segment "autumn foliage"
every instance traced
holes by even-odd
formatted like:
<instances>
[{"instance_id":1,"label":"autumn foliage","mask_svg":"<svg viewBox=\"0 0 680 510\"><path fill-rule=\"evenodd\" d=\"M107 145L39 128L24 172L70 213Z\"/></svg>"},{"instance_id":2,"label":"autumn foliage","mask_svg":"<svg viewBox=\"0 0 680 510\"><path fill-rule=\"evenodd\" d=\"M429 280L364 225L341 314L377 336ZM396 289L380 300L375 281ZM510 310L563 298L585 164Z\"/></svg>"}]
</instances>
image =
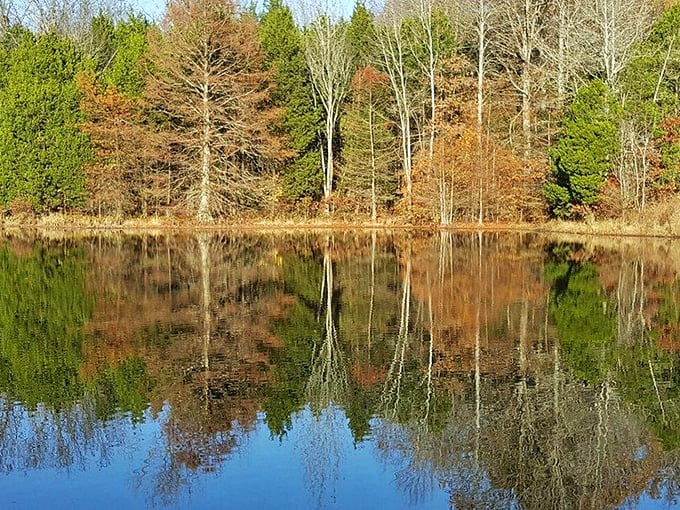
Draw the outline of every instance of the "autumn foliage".
<instances>
[{"instance_id":1,"label":"autumn foliage","mask_svg":"<svg viewBox=\"0 0 680 510\"><path fill-rule=\"evenodd\" d=\"M157 132L147 123L143 100L138 97L130 97L118 91L114 85L105 87L97 83L93 73L87 71L79 76L78 85L82 95L82 107L87 115L82 127L89 135L97 156L93 162L85 167L87 185L89 192L87 210L92 214L118 216L140 215L145 216L151 212L159 212L161 204L167 204L169 182L159 163L163 158L163 146Z\"/></svg>"}]
</instances>

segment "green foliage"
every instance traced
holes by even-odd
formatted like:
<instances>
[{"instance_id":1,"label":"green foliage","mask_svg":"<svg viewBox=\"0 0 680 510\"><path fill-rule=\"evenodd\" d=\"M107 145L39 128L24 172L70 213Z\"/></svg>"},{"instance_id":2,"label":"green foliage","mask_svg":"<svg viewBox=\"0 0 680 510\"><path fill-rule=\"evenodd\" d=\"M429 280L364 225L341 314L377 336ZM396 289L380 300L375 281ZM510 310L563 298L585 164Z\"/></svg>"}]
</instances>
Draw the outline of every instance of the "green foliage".
<instances>
[{"instance_id":1,"label":"green foliage","mask_svg":"<svg viewBox=\"0 0 680 510\"><path fill-rule=\"evenodd\" d=\"M286 289L290 293L299 297L301 301L311 307L318 306L319 296L323 275L323 269L318 260L311 258L305 258L294 256L290 256L283 259L284 280Z\"/></svg>"},{"instance_id":2,"label":"green foliage","mask_svg":"<svg viewBox=\"0 0 680 510\"><path fill-rule=\"evenodd\" d=\"M621 341L617 334L617 310L613 299L606 294L599 281L598 268L591 262L578 262L568 259L568 253L556 257L546 265L545 278L552 283L549 314L556 327L564 359L576 377L594 386L605 383L612 384L634 412L651 427L666 449L673 449L680 445L680 376L677 370L677 354L663 351L652 338L643 331L633 344ZM652 323L657 324L663 329L670 324L676 327L678 315L677 293L667 289L661 289L662 302Z\"/></svg>"},{"instance_id":3,"label":"green foliage","mask_svg":"<svg viewBox=\"0 0 680 510\"><path fill-rule=\"evenodd\" d=\"M79 104L80 99L75 79L77 74L85 68L85 63L72 42L54 34L36 36L24 31L16 47L3 54L5 70L0 91L0 204L6 204L16 199L27 200L36 211L68 208L81 204L85 193L83 166L91 158L91 150L87 136L78 130L78 126L82 119Z\"/></svg>"},{"instance_id":4,"label":"green foliage","mask_svg":"<svg viewBox=\"0 0 680 510\"><path fill-rule=\"evenodd\" d=\"M321 332L316 316L322 272L319 262L314 260L295 256L290 256L283 259L284 279L286 290L297 297L297 301L289 308L287 316L274 324L272 329L275 334L284 341L284 347L273 352L272 357L275 366L274 375L276 382L273 386L271 394L262 407L266 414L266 422L272 434L282 436L290 427L292 414L302 409L305 404L305 388L310 372L310 367L314 346L314 340L320 338Z\"/></svg>"},{"instance_id":5,"label":"green foliage","mask_svg":"<svg viewBox=\"0 0 680 510\"><path fill-rule=\"evenodd\" d=\"M676 4L665 12L654 25L648 37L636 46L633 57L622 74L622 86L626 101L626 110L638 111L639 114L647 114L653 122L658 123L666 115L677 114L680 108L680 92L677 87L680 75L680 4Z\"/></svg>"},{"instance_id":6,"label":"green foliage","mask_svg":"<svg viewBox=\"0 0 680 510\"><path fill-rule=\"evenodd\" d=\"M426 25L418 19L413 17L408 17L403 20L402 32L408 52L405 56L406 66L412 70L414 77L420 77L416 80L423 86L428 82L429 51L429 36L426 29ZM457 48L456 44L455 33L447 16L440 8L434 8L431 14L430 24L431 28L433 57L437 66L439 61L455 55Z\"/></svg>"},{"instance_id":7,"label":"green foliage","mask_svg":"<svg viewBox=\"0 0 680 510\"><path fill-rule=\"evenodd\" d=\"M351 98L341 122L340 129L344 143L343 150L344 163L338 188L344 195L358 201L357 205L365 210L371 210L373 188L375 186L375 196L376 208L387 206L396 199L398 185L396 171L398 164L398 142L388 118L390 105L390 98L387 77L379 73L372 67L358 69L352 81Z\"/></svg>"},{"instance_id":8,"label":"green foliage","mask_svg":"<svg viewBox=\"0 0 680 510\"><path fill-rule=\"evenodd\" d=\"M115 51L103 73L102 80L104 84L115 86L116 90L130 97L140 97L144 91L145 77L142 63L148 47L147 33L149 29L149 23L141 16L131 16L126 20L118 23L113 34L113 40Z\"/></svg>"},{"instance_id":9,"label":"green foliage","mask_svg":"<svg viewBox=\"0 0 680 510\"><path fill-rule=\"evenodd\" d=\"M597 266L589 262L582 264L572 261L551 261L546 266L546 279L553 282L551 294L549 314L558 331L562 354L573 372L578 378L593 384L601 383L612 366L612 350L615 342L616 322L613 308L609 306L608 299L599 282Z\"/></svg>"},{"instance_id":10,"label":"green foliage","mask_svg":"<svg viewBox=\"0 0 680 510\"><path fill-rule=\"evenodd\" d=\"M93 62L95 72L99 75L106 70L115 55L116 51L115 43L114 39L115 35L115 23L111 17L102 13L92 19L90 26L91 50L90 48L89 55Z\"/></svg>"},{"instance_id":11,"label":"green foliage","mask_svg":"<svg viewBox=\"0 0 680 510\"><path fill-rule=\"evenodd\" d=\"M93 384L96 395L96 407L97 417L101 419L109 418L118 412L130 412L134 421L141 421L144 412L148 406L150 392L153 388L153 382L148 378L145 361L137 356L101 370Z\"/></svg>"},{"instance_id":12,"label":"green foliage","mask_svg":"<svg viewBox=\"0 0 680 510\"><path fill-rule=\"evenodd\" d=\"M90 318L94 304L85 287L85 266L83 254L66 249L51 249L37 248L27 257L19 257L3 246L0 250L0 367L0 388L14 399L21 400L30 408L34 408L40 403L56 408L62 408L82 397L84 387L79 376L79 370L82 360L82 346L84 338L81 329L84 322Z\"/></svg>"},{"instance_id":13,"label":"green foliage","mask_svg":"<svg viewBox=\"0 0 680 510\"><path fill-rule=\"evenodd\" d=\"M352 381L350 385L348 399L345 409L345 413L348 419L348 425L352 433L355 444L360 442L369 435L371 430L370 421L376 413L379 406L380 398L379 388L363 388L359 386Z\"/></svg>"},{"instance_id":14,"label":"green foliage","mask_svg":"<svg viewBox=\"0 0 680 510\"><path fill-rule=\"evenodd\" d=\"M680 79L680 4L676 4L669 8L654 25L648 37L636 45L633 56L621 75L622 92L625 99L625 114L631 125L655 139L659 147L663 171L659 183L664 184L672 182L680 186L680 150L677 143L669 143L659 139L664 134L660 126L664 119L680 116L680 90L678 86Z\"/></svg>"},{"instance_id":15,"label":"green foliage","mask_svg":"<svg viewBox=\"0 0 680 510\"><path fill-rule=\"evenodd\" d=\"M445 11L441 8L435 8L432 13L432 25L434 52L439 59L451 57L455 55L458 48L454 30Z\"/></svg>"},{"instance_id":16,"label":"green foliage","mask_svg":"<svg viewBox=\"0 0 680 510\"><path fill-rule=\"evenodd\" d=\"M561 217L568 217L572 215L574 206L591 208L598 203L600 192L609 173L613 162L620 149L619 137L617 124L621 114L621 107L601 80L595 80L579 90L573 102L566 112L562 124L562 134L554 149L550 152L551 162L551 181L545 185L546 198L554 215Z\"/></svg>"},{"instance_id":17,"label":"green foliage","mask_svg":"<svg viewBox=\"0 0 680 510\"><path fill-rule=\"evenodd\" d=\"M318 325L314 312L308 307L298 301L289 310L288 316L274 324L272 329L275 334L284 341L284 347L271 353L274 364L273 374L275 382L271 389L271 393L262 405L262 409L266 414L266 423L272 434L280 436L290 429L292 414L301 410L305 404L305 386L309 377L314 341L319 336Z\"/></svg>"},{"instance_id":18,"label":"green foliage","mask_svg":"<svg viewBox=\"0 0 680 510\"><path fill-rule=\"evenodd\" d=\"M261 19L260 26L260 40L266 56L266 66L274 71L274 80L276 87L271 96L273 103L285 110L280 124L276 127L278 132L286 136L292 149L296 152L296 156L286 163L283 178L283 199L294 201L304 197L320 198L323 175L320 165L319 133L323 122L323 111L315 102L313 89L306 66L301 34L294 21L290 9L284 5L281 0L272 0Z\"/></svg>"},{"instance_id":19,"label":"green foliage","mask_svg":"<svg viewBox=\"0 0 680 510\"><path fill-rule=\"evenodd\" d=\"M87 394L93 396L97 418L106 419L118 412L131 412L133 419L140 420L147 406L152 383L147 375L145 363L139 357L101 368L91 381L84 381L81 374L85 342L97 341L87 337L83 330L84 323L91 319L94 309L94 299L88 290L86 282L87 268L84 253L66 247L54 248L36 247L28 256L17 256L6 246L0 248L0 392L6 393L10 398L21 402L31 410L42 404L49 409L67 409Z\"/></svg>"},{"instance_id":20,"label":"green foliage","mask_svg":"<svg viewBox=\"0 0 680 510\"><path fill-rule=\"evenodd\" d=\"M663 351L653 343L640 339L639 343L629 347L620 347L617 353L615 379L617 387L625 400L639 417L645 420L666 450L673 450L680 446L680 375L677 370L677 355Z\"/></svg>"},{"instance_id":21,"label":"green foliage","mask_svg":"<svg viewBox=\"0 0 680 510\"><path fill-rule=\"evenodd\" d=\"M373 63L376 57L376 48L375 46L376 34L373 14L366 8L363 2L357 0L350 21L347 27L347 39L352 55L355 70Z\"/></svg>"}]
</instances>

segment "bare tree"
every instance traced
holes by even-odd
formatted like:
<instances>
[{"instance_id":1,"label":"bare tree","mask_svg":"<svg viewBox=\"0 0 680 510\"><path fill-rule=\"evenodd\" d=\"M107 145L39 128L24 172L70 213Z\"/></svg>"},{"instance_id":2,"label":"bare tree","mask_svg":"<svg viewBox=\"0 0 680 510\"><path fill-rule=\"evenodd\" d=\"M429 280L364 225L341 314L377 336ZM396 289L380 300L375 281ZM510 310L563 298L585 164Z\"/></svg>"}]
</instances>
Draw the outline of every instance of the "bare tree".
<instances>
[{"instance_id":1,"label":"bare tree","mask_svg":"<svg viewBox=\"0 0 680 510\"><path fill-rule=\"evenodd\" d=\"M428 159L430 166L432 165L435 130L436 106L437 102L435 81L441 49L437 43L435 31L436 30L435 21L433 17L435 6L435 0L417 0L415 8L420 29L420 37L421 41L415 41L417 45L422 45L424 49L424 56L418 59L420 64L421 69L427 78L428 90L428 97L430 109L428 150Z\"/></svg>"},{"instance_id":2,"label":"bare tree","mask_svg":"<svg viewBox=\"0 0 680 510\"><path fill-rule=\"evenodd\" d=\"M489 0L476 0L474 17L477 40L477 92L476 115L477 141L478 161L480 175L479 180L479 204L478 221L481 225L483 221L483 189L482 182L483 178L482 173L486 162L486 158L483 149L483 138L484 131L483 124L484 120L483 116L484 108L484 82L487 60L487 42L490 21L493 11L493 6Z\"/></svg>"},{"instance_id":3,"label":"bare tree","mask_svg":"<svg viewBox=\"0 0 680 510\"><path fill-rule=\"evenodd\" d=\"M537 56L544 33L548 2L547 0L499 0L498 5L496 29L494 33L497 53L509 79L520 97L520 109L522 132L524 173L528 173L528 166L531 155L533 136L532 111L534 96L537 86L536 80Z\"/></svg>"},{"instance_id":4,"label":"bare tree","mask_svg":"<svg viewBox=\"0 0 680 510\"><path fill-rule=\"evenodd\" d=\"M476 54L476 123L477 147L478 195L478 210L477 219L480 224L483 220L484 213L483 192L483 183L485 174L488 169L488 155L485 150L484 123L485 93L485 82L490 61L489 40L491 30L495 22L494 15L498 7L496 0L461 0L447 6L447 11L457 35L465 45L471 47Z\"/></svg>"},{"instance_id":5,"label":"bare tree","mask_svg":"<svg viewBox=\"0 0 680 510\"><path fill-rule=\"evenodd\" d=\"M316 94L323 107L326 117L324 127L324 135L326 143L325 155L322 150L322 164L324 172L323 190L325 199L329 198L333 189L334 167L334 158L336 130L341 112L341 106L347 94L352 71L352 57L346 35L347 25L342 22L334 22L329 13L325 12L318 16L306 29L305 48L306 61Z\"/></svg>"},{"instance_id":6,"label":"bare tree","mask_svg":"<svg viewBox=\"0 0 680 510\"><path fill-rule=\"evenodd\" d=\"M652 8L649 0L593 0L587 3L587 17L592 20L591 30L592 34L585 39L591 42L591 51L598 58L607 83L611 90L617 91L617 79L620 73L625 67L631 57L633 45L647 33L652 22Z\"/></svg>"},{"instance_id":7,"label":"bare tree","mask_svg":"<svg viewBox=\"0 0 680 510\"><path fill-rule=\"evenodd\" d=\"M15 5L12 0L0 0L0 35L4 35L9 28L17 21L18 13Z\"/></svg>"},{"instance_id":8,"label":"bare tree","mask_svg":"<svg viewBox=\"0 0 680 510\"><path fill-rule=\"evenodd\" d=\"M551 0L550 14L546 37L541 49L547 61L547 69L557 95L556 101L558 109L562 107L569 94L575 92L581 81L579 77L594 73L596 68L596 59L588 49L588 28L589 20L588 6L591 2L584 0Z\"/></svg>"},{"instance_id":9,"label":"bare tree","mask_svg":"<svg viewBox=\"0 0 680 510\"><path fill-rule=\"evenodd\" d=\"M130 10L130 6L126 0L27 0L15 3L15 8L19 9L20 13L15 9L15 13L26 26L40 33L53 32L69 37L83 50L88 53L93 41L91 27L93 19L97 16L103 14L114 20L119 19Z\"/></svg>"},{"instance_id":10,"label":"bare tree","mask_svg":"<svg viewBox=\"0 0 680 510\"><path fill-rule=\"evenodd\" d=\"M392 6L388 6L381 17L377 32L377 40L381 61L381 67L388 77L393 94L398 117L401 142L403 176L404 180L405 196L410 211L412 203L412 155L412 122L414 103L411 81L413 80L412 72L408 67L406 62L409 50L406 39L405 29L398 11Z\"/></svg>"},{"instance_id":11,"label":"bare tree","mask_svg":"<svg viewBox=\"0 0 680 510\"><path fill-rule=\"evenodd\" d=\"M416 0L409 10L415 13L416 21L416 28L409 39L410 50L419 66L419 70L424 79L417 80L427 84L422 92L423 100L418 102L423 111L423 124L428 125L427 146L428 175L433 173L434 142L437 129L437 113L440 96L438 89L438 79L442 71L442 60L454 50L450 24L445 16L444 11L437 0ZM441 173L439 180L440 216L440 222L445 225L451 224L453 215L448 198L450 193L445 174Z\"/></svg>"}]
</instances>

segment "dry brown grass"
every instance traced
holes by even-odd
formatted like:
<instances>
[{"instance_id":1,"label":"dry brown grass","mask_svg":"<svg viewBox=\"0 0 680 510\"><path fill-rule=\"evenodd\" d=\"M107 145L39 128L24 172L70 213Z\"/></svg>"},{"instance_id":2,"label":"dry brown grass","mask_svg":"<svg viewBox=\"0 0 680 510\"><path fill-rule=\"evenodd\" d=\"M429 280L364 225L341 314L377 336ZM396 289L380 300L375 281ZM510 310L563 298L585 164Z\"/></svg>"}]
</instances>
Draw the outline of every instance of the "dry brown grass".
<instances>
[{"instance_id":1,"label":"dry brown grass","mask_svg":"<svg viewBox=\"0 0 680 510\"><path fill-rule=\"evenodd\" d=\"M546 232L553 232L616 236L655 237L662 237L673 238L680 237L680 199L674 198L663 202L651 205L643 212L628 213L623 217L615 219L588 219L578 222L560 221L554 220L541 225L539 230Z\"/></svg>"},{"instance_id":2,"label":"dry brown grass","mask_svg":"<svg viewBox=\"0 0 680 510\"><path fill-rule=\"evenodd\" d=\"M125 219L104 216L100 217L73 213L54 213L37 217L21 214L7 216L1 219L0 231L29 230L66 232L83 231L99 232L123 231L151 233L175 231L182 232L201 230L222 231L290 231L305 230L318 231L341 230L391 230L437 231L441 228L435 223L412 224L408 219L398 215L384 215L374 223L367 217L340 213L328 215L322 213L313 217L293 215L286 217L252 214L234 218L227 218L209 225L199 225L186 218L179 218L175 216L160 216L129 218ZM673 238L680 237L680 199L676 198L650 206L644 213L635 214L629 213L626 217L615 219L598 219L590 218L583 221L562 221L556 220L532 223L457 223L445 229L449 231L527 231L531 232L607 236L654 237Z\"/></svg>"}]
</instances>

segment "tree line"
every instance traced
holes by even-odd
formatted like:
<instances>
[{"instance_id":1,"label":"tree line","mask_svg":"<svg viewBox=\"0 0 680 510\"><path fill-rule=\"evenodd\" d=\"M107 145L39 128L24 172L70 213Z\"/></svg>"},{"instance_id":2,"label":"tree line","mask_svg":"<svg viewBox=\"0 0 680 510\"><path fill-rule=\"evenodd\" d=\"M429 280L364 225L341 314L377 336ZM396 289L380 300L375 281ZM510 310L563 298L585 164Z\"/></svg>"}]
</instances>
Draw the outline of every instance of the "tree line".
<instances>
[{"instance_id":1,"label":"tree line","mask_svg":"<svg viewBox=\"0 0 680 510\"><path fill-rule=\"evenodd\" d=\"M374 221L388 214L431 223L538 220L550 215L563 218L616 217L645 212L651 205L673 203L680 183L680 3L651 0L391 0L377 8L358 1L348 20L339 15L337 6L270 1L260 10L223 0L172 0L157 23L112 0L34 0L19 4L1 3L0 45L0 205L8 214L78 211L97 216L183 215L203 224L249 213L284 215L293 212L359 214Z\"/></svg>"}]
</instances>

